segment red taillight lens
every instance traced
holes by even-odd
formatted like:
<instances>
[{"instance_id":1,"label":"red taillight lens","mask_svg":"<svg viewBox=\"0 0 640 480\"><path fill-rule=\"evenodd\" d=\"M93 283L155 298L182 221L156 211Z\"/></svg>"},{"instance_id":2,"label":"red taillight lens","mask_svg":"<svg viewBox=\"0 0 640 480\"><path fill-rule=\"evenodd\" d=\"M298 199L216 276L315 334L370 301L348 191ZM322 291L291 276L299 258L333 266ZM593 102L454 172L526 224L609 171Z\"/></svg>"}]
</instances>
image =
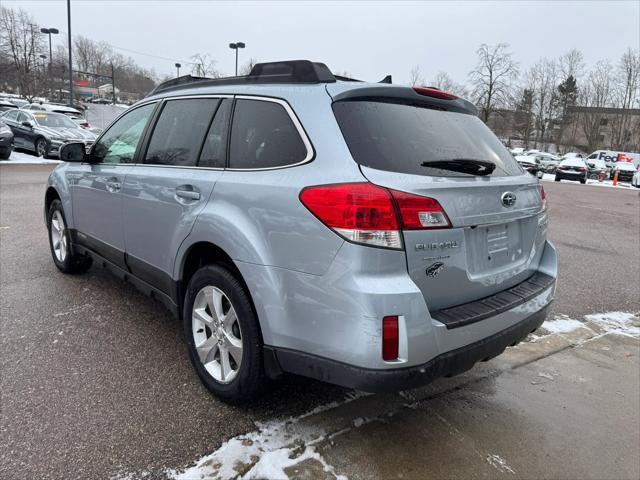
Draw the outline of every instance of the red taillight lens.
<instances>
[{"instance_id":1,"label":"red taillight lens","mask_svg":"<svg viewBox=\"0 0 640 480\"><path fill-rule=\"evenodd\" d=\"M450 228L450 223L444 211L437 200L428 197L424 197L393 190L389 190L392 196L398 206L402 223L402 228L406 230L418 230L428 228Z\"/></svg>"},{"instance_id":2,"label":"red taillight lens","mask_svg":"<svg viewBox=\"0 0 640 480\"><path fill-rule=\"evenodd\" d=\"M421 95L428 96L445 100L456 100L458 97L450 93L440 90L436 88L424 87L413 87L413 90L417 93Z\"/></svg>"},{"instance_id":3,"label":"red taillight lens","mask_svg":"<svg viewBox=\"0 0 640 480\"><path fill-rule=\"evenodd\" d=\"M586 168L582 167L579 167L579 171L584 172L586 172Z\"/></svg>"},{"instance_id":4,"label":"red taillight lens","mask_svg":"<svg viewBox=\"0 0 640 480\"><path fill-rule=\"evenodd\" d=\"M542 185L539 185L539 191L541 199L542 207L542 211L546 211L547 205L546 193Z\"/></svg>"},{"instance_id":5,"label":"red taillight lens","mask_svg":"<svg viewBox=\"0 0 640 480\"><path fill-rule=\"evenodd\" d=\"M300 201L322 222L349 240L354 242L399 249L402 245L400 237L398 222L394 206L389 193L386 189L369 183L350 183L309 187L305 189L300 194Z\"/></svg>"},{"instance_id":6,"label":"red taillight lens","mask_svg":"<svg viewBox=\"0 0 640 480\"><path fill-rule=\"evenodd\" d=\"M451 225L441 205L434 199L388 189L368 183L349 183L345 184L324 185L305 188L300 194L300 200L320 221L347 239L353 242L390 248L402 249L400 229L412 230L434 228L447 228Z\"/></svg>"},{"instance_id":7,"label":"red taillight lens","mask_svg":"<svg viewBox=\"0 0 640 480\"><path fill-rule=\"evenodd\" d=\"M397 360L399 356L399 335L398 316L387 316L383 318L382 341L382 354L383 360L388 361Z\"/></svg>"}]
</instances>

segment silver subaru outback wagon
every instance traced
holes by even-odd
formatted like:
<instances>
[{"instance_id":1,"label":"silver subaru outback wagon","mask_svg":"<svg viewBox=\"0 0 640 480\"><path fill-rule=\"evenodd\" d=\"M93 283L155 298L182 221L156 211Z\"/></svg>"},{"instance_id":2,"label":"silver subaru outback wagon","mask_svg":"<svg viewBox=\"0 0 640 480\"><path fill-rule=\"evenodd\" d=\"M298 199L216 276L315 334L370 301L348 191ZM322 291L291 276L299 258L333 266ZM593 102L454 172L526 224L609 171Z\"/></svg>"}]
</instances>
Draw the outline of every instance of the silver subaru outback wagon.
<instances>
[{"instance_id":1,"label":"silver subaru outback wagon","mask_svg":"<svg viewBox=\"0 0 640 480\"><path fill-rule=\"evenodd\" d=\"M84 272L92 263L105 267L163 303L182 321L189 357L205 386L224 401L237 402L256 396L267 380L288 372L367 391L397 390L420 386L442 376L455 375L497 355L539 327L554 296L557 267L556 249L546 240L548 222L544 190L535 178L525 172L477 116L475 106L441 90L362 82L333 75L325 65L307 60L258 64L248 76L214 80L183 77L165 83L114 121L87 151L81 143L67 143L60 152L64 162L50 176L45 198L45 214L54 264L64 273Z\"/></svg>"}]
</instances>

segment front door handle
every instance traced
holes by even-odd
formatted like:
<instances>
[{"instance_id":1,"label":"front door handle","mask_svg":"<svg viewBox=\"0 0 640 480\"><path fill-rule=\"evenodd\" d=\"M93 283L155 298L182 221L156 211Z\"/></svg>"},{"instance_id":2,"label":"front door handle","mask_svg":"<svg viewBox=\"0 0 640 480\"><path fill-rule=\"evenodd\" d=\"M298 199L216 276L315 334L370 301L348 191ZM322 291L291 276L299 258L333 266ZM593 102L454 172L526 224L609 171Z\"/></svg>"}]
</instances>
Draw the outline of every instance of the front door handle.
<instances>
[{"instance_id":1,"label":"front door handle","mask_svg":"<svg viewBox=\"0 0 640 480\"><path fill-rule=\"evenodd\" d=\"M177 187L175 192L176 196L186 200L200 200L200 192L196 190L193 186L189 185Z\"/></svg>"}]
</instances>

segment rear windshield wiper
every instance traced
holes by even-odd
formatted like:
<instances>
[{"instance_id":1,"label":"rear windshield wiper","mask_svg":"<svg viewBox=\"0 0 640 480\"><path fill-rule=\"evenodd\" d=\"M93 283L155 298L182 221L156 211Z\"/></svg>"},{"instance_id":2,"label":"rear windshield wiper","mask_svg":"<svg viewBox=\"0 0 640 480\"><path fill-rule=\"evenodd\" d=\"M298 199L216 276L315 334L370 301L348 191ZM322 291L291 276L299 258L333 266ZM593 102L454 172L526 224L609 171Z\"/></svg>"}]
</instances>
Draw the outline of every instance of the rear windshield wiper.
<instances>
[{"instance_id":1,"label":"rear windshield wiper","mask_svg":"<svg viewBox=\"0 0 640 480\"><path fill-rule=\"evenodd\" d=\"M471 159L464 159L453 159L422 162L421 166L453 171L457 172L483 176L491 174L495 170L496 166L493 162Z\"/></svg>"}]
</instances>

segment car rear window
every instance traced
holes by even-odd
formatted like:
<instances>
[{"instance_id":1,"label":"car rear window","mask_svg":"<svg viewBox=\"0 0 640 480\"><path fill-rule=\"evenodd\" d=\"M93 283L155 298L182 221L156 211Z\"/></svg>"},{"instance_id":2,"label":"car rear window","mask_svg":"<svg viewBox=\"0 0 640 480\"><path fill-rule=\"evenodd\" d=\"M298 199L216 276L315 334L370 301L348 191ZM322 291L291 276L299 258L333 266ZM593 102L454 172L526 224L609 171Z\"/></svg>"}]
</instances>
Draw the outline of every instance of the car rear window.
<instances>
[{"instance_id":1,"label":"car rear window","mask_svg":"<svg viewBox=\"0 0 640 480\"><path fill-rule=\"evenodd\" d=\"M332 108L354 159L360 165L387 171L428 176L468 176L473 174L434 167L429 163L453 160L474 160L496 164L491 176L509 176L523 174L522 169L498 139L480 119L472 115L398 103L364 100L335 102Z\"/></svg>"}]
</instances>

